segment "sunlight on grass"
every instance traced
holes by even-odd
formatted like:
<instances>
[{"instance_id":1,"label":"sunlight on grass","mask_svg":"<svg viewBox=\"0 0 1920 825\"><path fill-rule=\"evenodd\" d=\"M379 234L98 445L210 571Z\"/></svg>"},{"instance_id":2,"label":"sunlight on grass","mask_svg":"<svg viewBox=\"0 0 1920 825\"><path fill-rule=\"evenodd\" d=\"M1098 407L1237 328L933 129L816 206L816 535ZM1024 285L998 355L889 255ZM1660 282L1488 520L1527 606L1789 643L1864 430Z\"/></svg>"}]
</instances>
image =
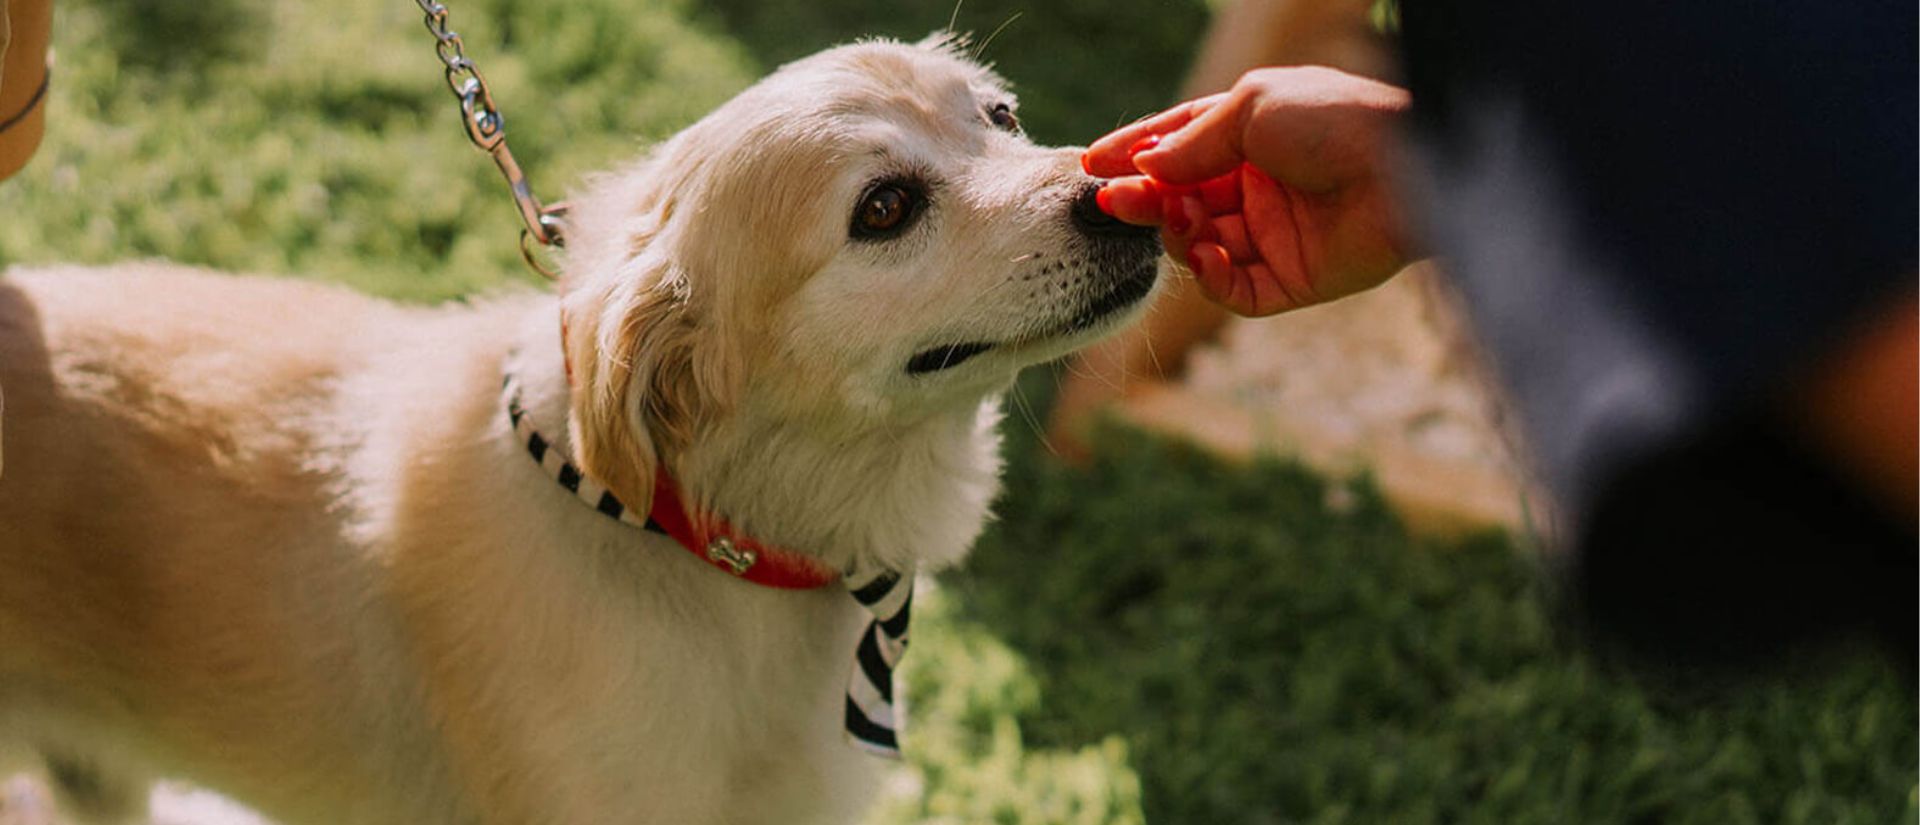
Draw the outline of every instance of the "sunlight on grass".
<instances>
[{"instance_id":1,"label":"sunlight on grass","mask_svg":"<svg viewBox=\"0 0 1920 825\"><path fill-rule=\"evenodd\" d=\"M1053 823L1059 825L1137 825L1144 822L1139 779L1129 766L1127 746L1118 735L1079 748L1034 748L1024 741L1018 717L1038 710L1039 688L1024 659L979 625L956 617L946 594L936 586L917 592L915 648L905 670L911 702L907 743L908 765L896 772L869 824Z\"/></svg>"},{"instance_id":2,"label":"sunlight on grass","mask_svg":"<svg viewBox=\"0 0 1920 825\"><path fill-rule=\"evenodd\" d=\"M0 211L28 218L0 223L0 262L110 261L151 256L220 268L325 278L397 298L428 300L462 296L510 281L532 282L517 253L518 221L492 164L464 141L458 114L414 5L386 0L230 5L240 21L231 46L150 65L146 40L109 36L109 31L166 31L165 3L63 3L55 31L58 57L46 143L26 172L0 189ZM458 4L453 19L506 114L510 142L543 196L556 200L583 175L639 153L643 140L671 134L750 82L754 73L736 46L694 29L678 3L569 2L563 14L506 2Z\"/></svg>"},{"instance_id":3,"label":"sunlight on grass","mask_svg":"<svg viewBox=\"0 0 1920 825\"><path fill-rule=\"evenodd\" d=\"M1056 467L1020 416L1011 416L1009 491L972 561L925 594L905 675L912 704L907 765L894 773L869 824L1136 825L1140 823L1888 823L1920 814L1912 683L1874 658L1836 657L1795 682L1759 685L1708 698L1678 697L1600 667L1556 630L1531 561L1498 535L1447 545L1411 539L1363 483L1354 506L1329 510L1327 482L1281 460L1234 468L1135 433L1109 433L1091 472ZM543 288L518 260L518 220L491 163L468 145L414 5L403 0L187 5L157 0L78 0L60 5L49 135L23 176L0 186L0 264L163 258L226 269L332 280L411 302L452 299L510 286ZM561 5L478 0L455 4L452 21L494 88L515 150L545 199L691 121L780 61L865 34L924 35L953 11L870 0L575 0ZM970 0L959 27L985 32L1020 14L987 52L1025 95L1023 118L1042 141L1075 142L1168 102L1209 2Z\"/></svg>"}]
</instances>

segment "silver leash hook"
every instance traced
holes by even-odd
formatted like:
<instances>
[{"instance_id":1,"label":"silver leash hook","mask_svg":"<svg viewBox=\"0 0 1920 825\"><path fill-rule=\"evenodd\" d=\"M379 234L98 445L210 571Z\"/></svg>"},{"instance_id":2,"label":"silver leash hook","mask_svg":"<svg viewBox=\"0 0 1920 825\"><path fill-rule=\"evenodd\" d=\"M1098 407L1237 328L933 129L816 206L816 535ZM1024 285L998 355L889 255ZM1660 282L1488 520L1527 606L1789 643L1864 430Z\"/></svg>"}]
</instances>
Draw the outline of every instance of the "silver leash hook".
<instances>
[{"instance_id":1,"label":"silver leash hook","mask_svg":"<svg viewBox=\"0 0 1920 825\"><path fill-rule=\"evenodd\" d=\"M559 273L544 263L540 254L533 246L536 242L540 247L565 248L564 221L568 208L567 202L559 202L542 209L536 224L545 231L544 237L537 236L531 228L523 228L520 237L520 250L527 265L548 280L558 281Z\"/></svg>"},{"instance_id":2,"label":"silver leash hook","mask_svg":"<svg viewBox=\"0 0 1920 825\"><path fill-rule=\"evenodd\" d=\"M558 278L552 268L542 265L529 242L545 247L564 246L565 203L545 206L534 196L522 170L505 141L504 120L478 67L464 52L464 43L458 34L448 27L448 7L436 0L415 0L423 13L425 26L435 39L435 52L444 69L447 84L460 104L463 126L471 142L490 155L508 183L523 225L520 242L523 259L537 272L551 280Z\"/></svg>"}]
</instances>

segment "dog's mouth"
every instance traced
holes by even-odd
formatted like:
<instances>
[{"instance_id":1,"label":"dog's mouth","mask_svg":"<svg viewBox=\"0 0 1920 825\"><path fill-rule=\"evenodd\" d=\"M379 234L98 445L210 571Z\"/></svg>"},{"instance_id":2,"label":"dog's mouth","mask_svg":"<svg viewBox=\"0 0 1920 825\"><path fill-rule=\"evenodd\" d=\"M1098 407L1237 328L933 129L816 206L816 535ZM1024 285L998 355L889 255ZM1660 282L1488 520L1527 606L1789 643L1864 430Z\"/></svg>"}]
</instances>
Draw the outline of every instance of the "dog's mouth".
<instances>
[{"instance_id":1,"label":"dog's mouth","mask_svg":"<svg viewBox=\"0 0 1920 825\"><path fill-rule=\"evenodd\" d=\"M1041 337L1048 338L1071 335L1093 328L1110 317L1131 307L1150 293L1156 281L1158 272L1155 260L1151 258L1133 267L1109 289L1088 302L1063 326Z\"/></svg>"},{"instance_id":2,"label":"dog's mouth","mask_svg":"<svg viewBox=\"0 0 1920 825\"><path fill-rule=\"evenodd\" d=\"M1095 327L1110 317L1131 307L1151 292L1157 276L1157 267L1150 262L1144 266L1133 269L1105 292L1087 302L1067 321L1042 333L999 342L977 341L942 345L922 350L911 357L906 368L908 375L925 375L953 368L1001 346L1013 346L1079 334Z\"/></svg>"},{"instance_id":3,"label":"dog's mouth","mask_svg":"<svg viewBox=\"0 0 1920 825\"><path fill-rule=\"evenodd\" d=\"M984 342L968 342L934 347L915 354L907 363L907 372L911 375L926 374L956 367L969 360L992 349L996 344Z\"/></svg>"}]
</instances>

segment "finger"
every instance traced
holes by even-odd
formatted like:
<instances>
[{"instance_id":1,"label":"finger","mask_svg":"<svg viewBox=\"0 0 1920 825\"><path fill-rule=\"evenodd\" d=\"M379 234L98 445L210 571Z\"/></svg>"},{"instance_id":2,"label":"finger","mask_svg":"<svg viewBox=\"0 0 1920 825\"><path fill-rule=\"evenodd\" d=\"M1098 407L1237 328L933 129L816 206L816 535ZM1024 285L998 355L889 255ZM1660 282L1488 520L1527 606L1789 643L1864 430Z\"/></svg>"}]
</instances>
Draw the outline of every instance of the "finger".
<instances>
[{"instance_id":1,"label":"finger","mask_svg":"<svg viewBox=\"0 0 1920 825\"><path fill-rule=\"evenodd\" d=\"M1238 213L1244 211L1242 201L1241 170L1252 169L1249 165L1243 164L1233 172L1203 182L1196 189L1208 212L1214 214Z\"/></svg>"},{"instance_id":2,"label":"finger","mask_svg":"<svg viewBox=\"0 0 1920 825\"><path fill-rule=\"evenodd\" d=\"M1305 207L1298 196L1254 168L1249 168L1242 176L1243 217L1262 263L1268 267L1268 279L1285 293L1288 309L1321 302L1310 278L1309 249L1317 236L1313 229L1300 223Z\"/></svg>"},{"instance_id":3,"label":"finger","mask_svg":"<svg viewBox=\"0 0 1920 825\"><path fill-rule=\"evenodd\" d=\"M1247 314L1252 317L1263 317L1299 307L1304 305L1284 289L1284 285L1263 262L1246 266L1250 291L1250 296Z\"/></svg>"},{"instance_id":4,"label":"finger","mask_svg":"<svg viewBox=\"0 0 1920 825\"><path fill-rule=\"evenodd\" d=\"M1231 310L1235 309L1232 299L1234 272L1225 250L1217 244L1205 242L1193 243L1185 256L1187 264L1204 292L1209 298Z\"/></svg>"},{"instance_id":5,"label":"finger","mask_svg":"<svg viewBox=\"0 0 1920 825\"><path fill-rule=\"evenodd\" d=\"M1217 105L1224 93L1188 101L1120 128L1096 140L1082 156L1082 167L1088 174L1099 177L1116 177L1138 173L1130 152L1142 139L1176 130Z\"/></svg>"},{"instance_id":6,"label":"finger","mask_svg":"<svg viewBox=\"0 0 1920 825\"><path fill-rule=\"evenodd\" d=\"M1234 266L1229 294L1224 304L1236 314L1245 315L1250 315L1254 308L1252 304L1252 292L1251 279L1245 266Z\"/></svg>"},{"instance_id":7,"label":"finger","mask_svg":"<svg viewBox=\"0 0 1920 825\"><path fill-rule=\"evenodd\" d=\"M1168 256L1175 261L1186 263L1191 246L1197 243L1214 242L1214 235L1209 222L1197 198L1186 197L1178 200L1173 210L1167 213L1170 217L1162 232L1162 242Z\"/></svg>"},{"instance_id":8,"label":"finger","mask_svg":"<svg viewBox=\"0 0 1920 825\"><path fill-rule=\"evenodd\" d=\"M1248 264L1260 261L1260 255L1251 242L1244 218L1237 214L1214 216L1210 221L1218 243L1227 250L1231 260L1238 264Z\"/></svg>"},{"instance_id":9,"label":"finger","mask_svg":"<svg viewBox=\"0 0 1920 825\"><path fill-rule=\"evenodd\" d=\"M1172 233L1190 240L1214 240L1214 234L1209 223L1209 218L1197 197L1177 191L1168 192L1169 187L1158 187L1162 193L1162 209L1166 219L1166 227Z\"/></svg>"},{"instance_id":10,"label":"finger","mask_svg":"<svg viewBox=\"0 0 1920 825\"><path fill-rule=\"evenodd\" d=\"M1224 99L1200 112L1176 130L1163 133L1157 145L1133 155L1131 165L1157 179L1174 184L1195 184L1229 173L1246 159L1241 144L1240 106L1233 105L1232 99Z\"/></svg>"},{"instance_id":11,"label":"finger","mask_svg":"<svg viewBox=\"0 0 1920 825\"><path fill-rule=\"evenodd\" d=\"M1128 223L1139 225L1158 225L1164 221L1161 192L1150 180L1140 177L1125 177L1110 181L1104 185L1096 196L1099 207L1108 214Z\"/></svg>"},{"instance_id":12,"label":"finger","mask_svg":"<svg viewBox=\"0 0 1920 825\"><path fill-rule=\"evenodd\" d=\"M1192 241L1189 237L1175 234L1163 228L1161 238L1166 255L1180 267L1191 270L1188 258Z\"/></svg>"},{"instance_id":13,"label":"finger","mask_svg":"<svg viewBox=\"0 0 1920 825\"><path fill-rule=\"evenodd\" d=\"M1167 230L1176 235L1185 236L1192 232L1194 223L1187 212L1185 201L1178 193L1162 191L1160 195L1162 212Z\"/></svg>"}]
</instances>

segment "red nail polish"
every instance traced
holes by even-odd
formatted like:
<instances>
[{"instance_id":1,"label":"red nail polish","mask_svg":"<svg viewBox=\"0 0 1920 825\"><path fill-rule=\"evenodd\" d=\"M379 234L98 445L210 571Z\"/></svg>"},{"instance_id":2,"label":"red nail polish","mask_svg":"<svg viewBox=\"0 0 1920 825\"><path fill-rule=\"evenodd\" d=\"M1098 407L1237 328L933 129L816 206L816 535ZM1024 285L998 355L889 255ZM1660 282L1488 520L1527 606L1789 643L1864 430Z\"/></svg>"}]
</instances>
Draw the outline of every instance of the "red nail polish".
<instances>
[{"instance_id":1,"label":"red nail polish","mask_svg":"<svg viewBox=\"0 0 1920 825\"><path fill-rule=\"evenodd\" d=\"M1096 192L1095 198L1097 207L1104 213L1110 215L1114 215L1111 203L1111 190L1103 184Z\"/></svg>"},{"instance_id":2,"label":"red nail polish","mask_svg":"<svg viewBox=\"0 0 1920 825\"><path fill-rule=\"evenodd\" d=\"M1080 158L1080 164L1084 172L1089 175L1094 175L1090 156L1090 152L1083 152Z\"/></svg>"},{"instance_id":3,"label":"red nail polish","mask_svg":"<svg viewBox=\"0 0 1920 825\"><path fill-rule=\"evenodd\" d=\"M1185 236L1192 228L1192 223L1187 214L1182 200L1177 196L1168 196L1163 201L1163 214L1167 229L1176 235Z\"/></svg>"},{"instance_id":4,"label":"red nail polish","mask_svg":"<svg viewBox=\"0 0 1920 825\"><path fill-rule=\"evenodd\" d=\"M1142 152L1154 149L1161 142L1161 135L1150 135L1134 143L1129 150L1129 156L1137 155Z\"/></svg>"},{"instance_id":5,"label":"red nail polish","mask_svg":"<svg viewBox=\"0 0 1920 825\"><path fill-rule=\"evenodd\" d=\"M1202 269L1200 262L1200 258L1195 247L1190 247L1186 254L1186 265L1190 272L1197 276L1201 273Z\"/></svg>"}]
</instances>

